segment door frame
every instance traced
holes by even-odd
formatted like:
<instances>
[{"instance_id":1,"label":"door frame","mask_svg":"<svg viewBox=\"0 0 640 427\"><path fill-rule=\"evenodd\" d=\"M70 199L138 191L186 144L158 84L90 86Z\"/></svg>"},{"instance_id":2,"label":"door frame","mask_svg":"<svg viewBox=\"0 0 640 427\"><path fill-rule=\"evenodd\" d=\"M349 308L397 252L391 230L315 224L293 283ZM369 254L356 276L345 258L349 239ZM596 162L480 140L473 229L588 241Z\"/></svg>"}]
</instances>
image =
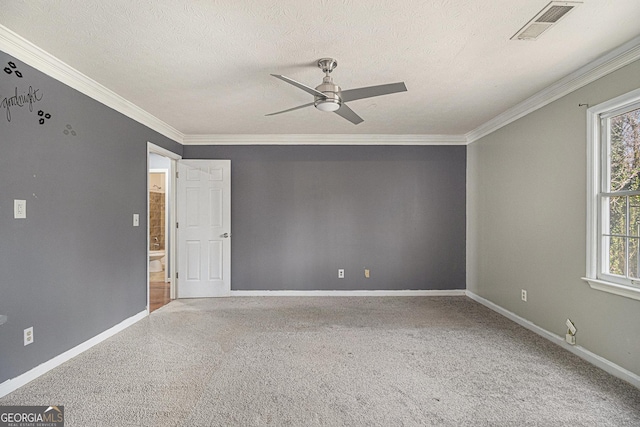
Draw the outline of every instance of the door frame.
<instances>
[{"instance_id":1,"label":"door frame","mask_svg":"<svg viewBox=\"0 0 640 427\"><path fill-rule=\"evenodd\" d=\"M153 153L161 155L170 159L170 168L168 177L169 187L169 199L167 202L169 205L169 216L172 220L169 224L169 249L170 253L167 259L169 273L167 277L170 284L170 297L172 300L176 298L176 282L175 273L177 266L176 221L177 185L176 181L177 163L183 156L172 152L148 141L147 140L146 171L146 186L147 190L146 199L147 209L146 207L147 229L146 238L147 242L146 246L147 250L146 283L147 293L147 314L149 313L150 305L149 262L149 220L149 198L148 194L149 188L149 154Z\"/></svg>"}]
</instances>

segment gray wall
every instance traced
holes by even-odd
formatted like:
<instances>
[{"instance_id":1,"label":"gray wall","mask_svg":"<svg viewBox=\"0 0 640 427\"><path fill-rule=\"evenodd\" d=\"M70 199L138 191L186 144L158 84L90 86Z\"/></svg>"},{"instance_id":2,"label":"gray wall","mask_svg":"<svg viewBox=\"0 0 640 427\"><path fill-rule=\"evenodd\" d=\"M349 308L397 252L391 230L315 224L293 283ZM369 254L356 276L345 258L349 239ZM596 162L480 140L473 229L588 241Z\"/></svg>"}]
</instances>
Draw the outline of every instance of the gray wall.
<instances>
[{"instance_id":1,"label":"gray wall","mask_svg":"<svg viewBox=\"0 0 640 427\"><path fill-rule=\"evenodd\" d=\"M8 322L0 327L0 383L19 375L89 339L144 309L146 305L146 203L146 143L149 141L180 154L182 146L174 142L5 54L0 51L0 63L14 62L22 77L0 72L0 101L26 93L31 86L40 99L30 107L28 103L10 108L11 120L7 120L5 103L0 116L0 282L0 314L8 315ZM13 199L27 199L27 219L13 219ZM32 326L34 330L35 342L27 347L23 347L23 330ZM132 213L140 213L140 228L132 227ZM39 110L52 115L49 119L37 115Z\"/></svg>"},{"instance_id":2,"label":"gray wall","mask_svg":"<svg viewBox=\"0 0 640 427\"><path fill-rule=\"evenodd\" d=\"M232 159L232 290L332 290L465 289L465 180L466 146L185 146L183 156L190 159ZM337 268L346 268L346 279L337 279ZM364 267L371 269L371 279L364 278Z\"/></svg>"},{"instance_id":3,"label":"gray wall","mask_svg":"<svg viewBox=\"0 0 640 427\"><path fill-rule=\"evenodd\" d=\"M467 189L468 226L467 237L467 286L469 290L560 336L564 336L566 319L571 317L578 329L577 340L579 345L635 373L640 375L640 302L591 289L581 278L586 273L586 110L579 103L597 104L640 87L640 62L635 62L526 116L468 146ZM528 303L520 300L520 289L528 289Z\"/></svg>"}]
</instances>

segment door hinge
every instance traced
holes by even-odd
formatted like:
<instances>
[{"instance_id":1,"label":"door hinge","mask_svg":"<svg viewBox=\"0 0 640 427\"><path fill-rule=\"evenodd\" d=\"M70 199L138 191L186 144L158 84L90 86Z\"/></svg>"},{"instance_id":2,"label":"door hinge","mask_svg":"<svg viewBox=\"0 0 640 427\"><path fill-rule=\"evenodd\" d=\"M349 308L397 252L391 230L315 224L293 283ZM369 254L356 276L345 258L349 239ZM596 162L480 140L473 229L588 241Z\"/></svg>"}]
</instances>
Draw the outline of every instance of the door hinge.
<instances>
[{"instance_id":1,"label":"door hinge","mask_svg":"<svg viewBox=\"0 0 640 427\"><path fill-rule=\"evenodd\" d=\"M176 178L179 178L179 172L176 172Z\"/></svg>"},{"instance_id":2,"label":"door hinge","mask_svg":"<svg viewBox=\"0 0 640 427\"><path fill-rule=\"evenodd\" d=\"M176 229L179 228L179 222L176 222Z\"/></svg>"},{"instance_id":3,"label":"door hinge","mask_svg":"<svg viewBox=\"0 0 640 427\"><path fill-rule=\"evenodd\" d=\"M180 278L179 277L179 273L177 271L176 273L176 279Z\"/></svg>"}]
</instances>

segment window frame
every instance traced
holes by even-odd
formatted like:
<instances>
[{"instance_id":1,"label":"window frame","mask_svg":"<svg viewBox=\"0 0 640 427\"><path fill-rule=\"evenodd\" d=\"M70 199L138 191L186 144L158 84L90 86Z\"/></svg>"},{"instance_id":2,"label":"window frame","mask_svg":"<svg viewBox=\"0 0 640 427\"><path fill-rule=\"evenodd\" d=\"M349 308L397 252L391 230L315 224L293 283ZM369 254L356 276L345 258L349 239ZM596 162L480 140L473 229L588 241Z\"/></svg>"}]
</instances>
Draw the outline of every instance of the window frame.
<instances>
[{"instance_id":1,"label":"window frame","mask_svg":"<svg viewBox=\"0 0 640 427\"><path fill-rule=\"evenodd\" d=\"M627 111L632 111L640 106L640 88L587 109L587 249L586 276L581 279L588 282L591 288L633 299L640 300L640 280L634 280L601 272L604 258L602 251L604 238L603 233L603 219L608 217L608 207L602 201L612 194L608 189L609 168L607 160L609 153L609 137L608 128L602 125L602 121Z\"/></svg>"}]
</instances>

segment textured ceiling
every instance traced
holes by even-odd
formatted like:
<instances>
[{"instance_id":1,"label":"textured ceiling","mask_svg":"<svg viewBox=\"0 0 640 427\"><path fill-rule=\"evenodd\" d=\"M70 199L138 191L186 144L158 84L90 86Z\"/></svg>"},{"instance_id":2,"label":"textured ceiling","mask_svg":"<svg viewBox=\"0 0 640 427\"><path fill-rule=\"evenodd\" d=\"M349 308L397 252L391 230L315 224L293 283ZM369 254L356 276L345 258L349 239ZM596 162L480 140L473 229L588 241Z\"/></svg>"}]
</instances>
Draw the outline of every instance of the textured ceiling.
<instances>
[{"instance_id":1,"label":"textured ceiling","mask_svg":"<svg viewBox=\"0 0 640 427\"><path fill-rule=\"evenodd\" d=\"M587 0L536 41L510 41L510 37L549 2L545 0L382 0L356 1L172 0L3 0L0 22L4 26L185 134L393 134L458 135L467 133L573 71L640 34L640 0ZM331 76L343 89L404 81L409 92L350 102L349 106L365 120L356 126L334 114L321 112L311 107L268 118L266 114L313 101L310 95L268 74L283 74L313 87L321 83L323 74L314 63L321 57L336 57L339 65Z\"/></svg>"}]
</instances>

